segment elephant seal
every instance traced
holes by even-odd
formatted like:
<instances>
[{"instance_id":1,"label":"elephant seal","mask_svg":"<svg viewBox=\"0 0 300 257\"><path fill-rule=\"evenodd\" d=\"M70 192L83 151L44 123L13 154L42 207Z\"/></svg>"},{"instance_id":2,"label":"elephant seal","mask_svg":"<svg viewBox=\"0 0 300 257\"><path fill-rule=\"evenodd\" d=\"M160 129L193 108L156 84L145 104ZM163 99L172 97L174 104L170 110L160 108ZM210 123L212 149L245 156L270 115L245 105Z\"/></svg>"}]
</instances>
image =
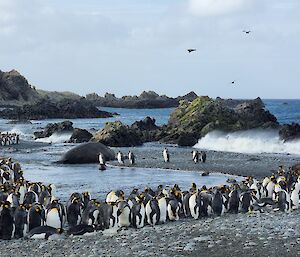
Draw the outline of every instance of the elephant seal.
<instances>
[{"instance_id":1,"label":"elephant seal","mask_svg":"<svg viewBox=\"0 0 300 257\"><path fill-rule=\"evenodd\" d=\"M99 161L99 157L98 157L100 153L105 157L105 160L113 160L115 159L115 155L114 151L109 148L101 143L91 142L87 142L89 143L84 143L77 146L73 148L66 153L64 155L57 163L66 164L73 164L94 163L98 163Z\"/></svg>"}]
</instances>

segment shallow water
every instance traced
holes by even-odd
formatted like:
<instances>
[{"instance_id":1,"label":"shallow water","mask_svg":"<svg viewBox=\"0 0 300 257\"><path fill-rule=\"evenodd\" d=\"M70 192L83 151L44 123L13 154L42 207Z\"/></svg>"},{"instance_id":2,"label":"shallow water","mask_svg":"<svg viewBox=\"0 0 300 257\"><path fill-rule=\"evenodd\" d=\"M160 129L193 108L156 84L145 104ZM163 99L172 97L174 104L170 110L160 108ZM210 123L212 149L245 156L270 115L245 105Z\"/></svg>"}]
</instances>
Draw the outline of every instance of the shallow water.
<instances>
[{"instance_id":1,"label":"shallow water","mask_svg":"<svg viewBox=\"0 0 300 257\"><path fill-rule=\"evenodd\" d=\"M60 166L56 165L39 167L31 164L26 164L24 167L26 171L25 175L26 179L34 181L42 181L46 183L52 183L56 185L57 189L57 197L66 200L72 193L76 191L80 192L89 191L93 197L103 199L109 191L113 190L122 189L126 194L130 193L133 188L137 187L142 190L146 187L150 187L154 189L160 184L172 186L178 183L182 190L188 190L190 187L192 182L194 182L199 186L205 185L210 186L218 185L226 183L227 177L239 179L237 176L233 176L214 173L209 176L201 176L200 172L185 171L158 169L136 168L123 168L110 166L106 171L99 171L97 164L89 165L74 165Z\"/></svg>"}]
</instances>

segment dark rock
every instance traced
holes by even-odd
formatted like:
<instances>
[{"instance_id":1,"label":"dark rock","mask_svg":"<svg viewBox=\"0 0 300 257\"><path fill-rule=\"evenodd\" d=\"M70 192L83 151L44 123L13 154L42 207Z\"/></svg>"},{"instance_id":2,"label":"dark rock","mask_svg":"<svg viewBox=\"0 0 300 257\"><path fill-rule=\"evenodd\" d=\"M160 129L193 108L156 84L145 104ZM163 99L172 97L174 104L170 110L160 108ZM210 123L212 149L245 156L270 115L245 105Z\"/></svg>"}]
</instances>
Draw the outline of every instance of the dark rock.
<instances>
[{"instance_id":1,"label":"dark rock","mask_svg":"<svg viewBox=\"0 0 300 257\"><path fill-rule=\"evenodd\" d=\"M298 139L300 139L300 125L297 123L293 123L291 124L286 124L282 125L279 131L279 135L282 140L287 141Z\"/></svg>"},{"instance_id":2,"label":"dark rock","mask_svg":"<svg viewBox=\"0 0 300 257\"><path fill-rule=\"evenodd\" d=\"M181 134L178 139L178 142L177 142L179 146L194 146L198 141L198 139L192 134Z\"/></svg>"},{"instance_id":3,"label":"dark rock","mask_svg":"<svg viewBox=\"0 0 300 257\"><path fill-rule=\"evenodd\" d=\"M12 104L10 105L19 104L30 103L35 102L41 99L40 95L38 93L18 71L14 70L7 72L2 72L0 69L0 104L6 104L4 105Z\"/></svg>"},{"instance_id":4,"label":"dark rock","mask_svg":"<svg viewBox=\"0 0 300 257\"><path fill-rule=\"evenodd\" d=\"M73 132L69 141L69 142L74 143L79 143L88 142L93 136L92 134L85 129L75 128Z\"/></svg>"},{"instance_id":5,"label":"dark rock","mask_svg":"<svg viewBox=\"0 0 300 257\"><path fill-rule=\"evenodd\" d=\"M158 127L155 123L155 119L147 116L144 120L137 121L135 122L131 125L131 129L134 129L138 134L143 142L148 142L157 141L161 138L162 128Z\"/></svg>"},{"instance_id":6,"label":"dark rock","mask_svg":"<svg viewBox=\"0 0 300 257\"><path fill-rule=\"evenodd\" d=\"M34 132L35 139L40 138L50 137L53 133L64 133L68 132L72 133L73 129L73 123L70 121L62 121L64 122L56 123L50 123L45 127L43 131L40 131Z\"/></svg>"},{"instance_id":7,"label":"dark rock","mask_svg":"<svg viewBox=\"0 0 300 257\"><path fill-rule=\"evenodd\" d=\"M91 142L85 143L84 143L77 146L68 151L58 162L58 163L69 164L73 164L94 163L98 163L99 161L98 157L100 153L102 153L107 161L116 159L115 158L115 154L113 150L112 150L108 147L100 143Z\"/></svg>"},{"instance_id":8,"label":"dark rock","mask_svg":"<svg viewBox=\"0 0 300 257\"><path fill-rule=\"evenodd\" d=\"M144 91L139 96L133 95L135 96L125 96L118 98L113 94L106 93L104 97L102 97L94 93L86 95L87 100L91 101L99 106L107 107L126 108L163 108L176 107L179 105L179 101L183 99L190 101L194 100L198 96L193 92L188 93L184 96L181 96L176 98L172 98L165 95L159 95L152 91L147 91L149 92Z\"/></svg>"},{"instance_id":9,"label":"dark rock","mask_svg":"<svg viewBox=\"0 0 300 257\"><path fill-rule=\"evenodd\" d=\"M55 103L48 100L44 100L32 105L25 105L21 107L16 107L12 109L6 109L0 112L0 117L8 119L25 119L34 120L56 118L72 119L75 118L105 118L114 116L110 112L101 111L88 101L84 99L78 100L65 100Z\"/></svg>"},{"instance_id":10,"label":"dark rock","mask_svg":"<svg viewBox=\"0 0 300 257\"><path fill-rule=\"evenodd\" d=\"M120 121L115 121L117 122L108 122L106 123L104 128L96 132L96 133L91 140L91 141L96 142L100 142L106 145L111 146L117 147L121 147L138 146L143 144L142 140L140 136L135 129L133 129L130 127L121 123Z\"/></svg>"},{"instance_id":11,"label":"dark rock","mask_svg":"<svg viewBox=\"0 0 300 257\"><path fill-rule=\"evenodd\" d=\"M271 128L278 127L277 119L268 111L264 109L264 104L260 98L245 101L228 99L230 100L224 100L220 98L214 100L205 95L197 98L191 103L184 100L180 102L180 106L174 110L171 114L166 132L166 135L162 140L166 142L178 143L179 137L182 141L181 135L185 140L185 135L193 135L194 139L190 136L191 141L190 144L212 131L216 129L229 132L234 131L251 129L256 128Z\"/></svg>"}]
</instances>

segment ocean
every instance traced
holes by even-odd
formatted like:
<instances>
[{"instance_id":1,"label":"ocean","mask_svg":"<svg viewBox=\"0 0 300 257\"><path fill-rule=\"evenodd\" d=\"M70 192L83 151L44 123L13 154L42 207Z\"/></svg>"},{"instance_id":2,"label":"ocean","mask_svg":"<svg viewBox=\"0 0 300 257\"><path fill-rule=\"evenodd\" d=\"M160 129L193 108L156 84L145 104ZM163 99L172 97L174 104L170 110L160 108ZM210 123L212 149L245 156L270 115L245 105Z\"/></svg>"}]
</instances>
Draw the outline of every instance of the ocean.
<instances>
[{"instance_id":1,"label":"ocean","mask_svg":"<svg viewBox=\"0 0 300 257\"><path fill-rule=\"evenodd\" d=\"M98 196L104 197L107 191L120 188L128 192L134 187L142 187L150 186L155 188L158 184L171 185L179 181L185 189L193 182L209 185L225 184L229 175L216 174L206 177L202 177L199 171L177 171L176 167L167 171L162 169L130 168L110 167L107 171L100 173L96 164L82 165L62 165L54 164L65 152L74 146L74 144L65 144L71 134L58 135L54 134L49 138L41 139L34 141L33 132L41 129L51 122L59 122L64 121L59 119L34 121L30 124L7 124L7 120L0 119L0 131L6 131L19 133L22 140L26 141L25 147L20 146L17 150L13 147L1 149L1 155L10 156L22 163L26 179L56 184L61 198L66 199L73 191L89 191ZM296 160L300 160L300 140L284 143L279 139L277 131L271 130L251 130L242 132L228 133L217 131L209 133L193 147L210 151L224 152L224 160L227 153L260 154L274 155L277 159L279 155L291 155ZM157 125L162 125L167 123L173 108L161 109L134 109L102 108L100 109L121 114L113 118L97 119L71 119L75 127L87 129L93 132L103 127L105 122L119 120L128 125L147 116L154 117ZM300 122L300 100L264 100L266 108L275 115L281 124L285 123ZM141 148L153 149L151 144L147 144ZM154 151L165 146L156 145ZM178 151L175 146L174 151Z\"/></svg>"}]
</instances>

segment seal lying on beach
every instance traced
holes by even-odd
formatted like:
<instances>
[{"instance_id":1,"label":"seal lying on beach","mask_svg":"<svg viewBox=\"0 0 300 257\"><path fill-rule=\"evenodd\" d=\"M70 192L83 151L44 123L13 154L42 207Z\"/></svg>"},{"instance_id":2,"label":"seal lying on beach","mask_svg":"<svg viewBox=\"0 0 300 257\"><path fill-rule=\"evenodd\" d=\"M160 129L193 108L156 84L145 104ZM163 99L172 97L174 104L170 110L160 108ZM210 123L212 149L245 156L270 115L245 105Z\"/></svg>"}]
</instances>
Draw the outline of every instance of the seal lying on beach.
<instances>
[{"instance_id":1,"label":"seal lying on beach","mask_svg":"<svg viewBox=\"0 0 300 257\"><path fill-rule=\"evenodd\" d=\"M58 163L67 164L72 164L93 163L98 163L99 161L99 155L100 153L104 156L107 161L115 159L115 155L114 151L109 148L101 143L89 142L88 143L84 143L77 146L68 151L58 162Z\"/></svg>"}]
</instances>

